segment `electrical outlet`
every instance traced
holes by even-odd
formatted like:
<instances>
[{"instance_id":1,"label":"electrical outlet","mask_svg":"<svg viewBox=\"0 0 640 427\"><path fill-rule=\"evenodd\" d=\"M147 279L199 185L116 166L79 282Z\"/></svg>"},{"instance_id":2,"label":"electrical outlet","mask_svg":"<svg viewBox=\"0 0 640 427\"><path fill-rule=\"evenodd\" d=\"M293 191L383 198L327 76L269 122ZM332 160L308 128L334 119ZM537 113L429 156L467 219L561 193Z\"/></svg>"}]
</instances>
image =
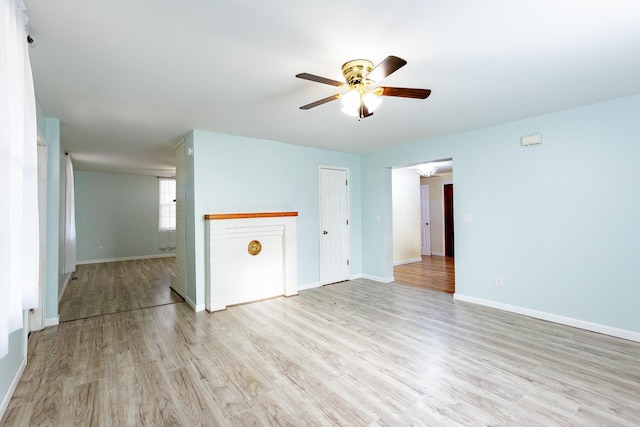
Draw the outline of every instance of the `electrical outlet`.
<instances>
[{"instance_id":1,"label":"electrical outlet","mask_svg":"<svg viewBox=\"0 0 640 427\"><path fill-rule=\"evenodd\" d=\"M495 284L497 288L498 287L502 288L504 285L504 277L502 276L496 276L496 280Z\"/></svg>"}]
</instances>

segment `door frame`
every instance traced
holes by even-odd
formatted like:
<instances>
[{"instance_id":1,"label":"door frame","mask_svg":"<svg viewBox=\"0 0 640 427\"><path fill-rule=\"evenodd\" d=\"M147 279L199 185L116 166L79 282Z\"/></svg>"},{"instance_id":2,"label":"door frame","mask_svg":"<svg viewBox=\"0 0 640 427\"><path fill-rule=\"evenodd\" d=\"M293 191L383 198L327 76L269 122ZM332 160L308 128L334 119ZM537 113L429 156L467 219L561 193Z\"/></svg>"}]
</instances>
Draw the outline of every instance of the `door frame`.
<instances>
[{"instance_id":1,"label":"door frame","mask_svg":"<svg viewBox=\"0 0 640 427\"><path fill-rule=\"evenodd\" d=\"M176 145L174 150L176 155L176 246L176 267L170 281L170 288L184 299L187 300L186 289L188 270L186 266L186 252L187 248L186 233L186 181L185 176L186 160L189 155L185 147L185 141L183 137ZM182 271L182 278L175 273L179 266Z\"/></svg>"},{"instance_id":2,"label":"door frame","mask_svg":"<svg viewBox=\"0 0 640 427\"><path fill-rule=\"evenodd\" d=\"M422 195L423 195L422 191L423 187L426 187L426 195L427 207L426 211L428 219L427 225L423 225L424 220L421 216L421 232L423 226L427 227L429 231L428 232L428 253L424 253L425 246L422 245L422 238L421 241L421 255L425 255L430 256L432 255L431 240L430 242L431 236L431 227L430 222L431 224L430 211L430 189L429 184L420 184L420 192L421 214L422 212Z\"/></svg>"},{"instance_id":3,"label":"door frame","mask_svg":"<svg viewBox=\"0 0 640 427\"><path fill-rule=\"evenodd\" d=\"M442 205L442 232L443 256L446 256L446 243L445 222L446 222L445 215L445 193L444 189L446 185L454 185L453 181L444 181L441 183ZM454 231L454 237L455 235L455 229ZM455 245L453 250L455 251ZM454 253L454 259L455 257L455 252ZM452 202L453 204L453 199ZM455 210L454 213L455 215Z\"/></svg>"},{"instance_id":4,"label":"door frame","mask_svg":"<svg viewBox=\"0 0 640 427\"><path fill-rule=\"evenodd\" d=\"M345 242L346 242L346 252L349 258L349 262L347 266L347 276L344 280L349 280L351 276L351 257L350 232L351 228L350 207L350 188L349 184L350 180L350 173L349 168L337 166L325 165L318 165L317 175L318 181L318 247L319 251L318 258L318 270L319 274L318 279L319 286L321 286L335 282L331 282L323 283L323 276L322 268L323 264L323 239L321 238L322 228L322 223L321 219L322 215L322 197L321 184L322 186L321 176L322 170L333 170L344 171L346 174L347 185L346 186L346 192L345 215L348 221L349 226L347 230Z\"/></svg>"}]
</instances>

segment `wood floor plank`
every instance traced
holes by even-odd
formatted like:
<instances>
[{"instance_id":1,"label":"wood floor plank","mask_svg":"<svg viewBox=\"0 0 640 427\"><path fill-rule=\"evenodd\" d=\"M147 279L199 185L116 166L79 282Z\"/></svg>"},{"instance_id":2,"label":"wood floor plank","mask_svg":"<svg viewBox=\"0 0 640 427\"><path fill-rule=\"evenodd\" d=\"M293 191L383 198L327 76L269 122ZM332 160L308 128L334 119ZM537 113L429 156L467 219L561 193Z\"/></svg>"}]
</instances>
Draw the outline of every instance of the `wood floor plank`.
<instances>
[{"instance_id":1,"label":"wood floor plank","mask_svg":"<svg viewBox=\"0 0 640 427\"><path fill-rule=\"evenodd\" d=\"M412 286L416 286L443 292L451 293L455 293L455 263L453 257L432 256L422 255L422 261L394 266L394 278L395 282Z\"/></svg>"},{"instance_id":2,"label":"wood floor plank","mask_svg":"<svg viewBox=\"0 0 640 427\"><path fill-rule=\"evenodd\" d=\"M132 310L159 305L183 302L182 298L170 289L170 280L171 274L175 268L175 257L77 265L76 271L67 286L61 300L59 309L61 322Z\"/></svg>"},{"instance_id":3,"label":"wood floor plank","mask_svg":"<svg viewBox=\"0 0 640 427\"><path fill-rule=\"evenodd\" d=\"M206 388L200 379L197 370L191 366L184 368L176 369L167 373L167 377L173 391L172 395L186 420L186 424L190 426L207 426L224 424L225 420L224 416L217 408L214 402L207 398Z\"/></svg>"},{"instance_id":4,"label":"wood floor plank","mask_svg":"<svg viewBox=\"0 0 640 427\"><path fill-rule=\"evenodd\" d=\"M132 394L132 403L136 409L135 414L135 425L148 426L188 426L189 424L182 414L182 410L178 408L172 397L174 390L171 384L167 381L166 372L157 362L151 361L142 365L138 365L133 372L132 384L134 392Z\"/></svg>"},{"instance_id":5,"label":"wood floor plank","mask_svg":"<svg viewBox=\"0 0 640 427\"><path fill-rule=\"evenodd\" d=\"M86 425L99 427L112 425L108 412L107 407L106 385L104 379L92 382L79 384L69 389L65 394L65 404L68 408L66 412L71 413L71 418L65 419L72 425Z\"/></svg>"},{"instance_id":6,"label":"wood floor plank","mask_svg":"<svg viewBox=\"0 0 640 427\"><path fill-rule=\"evenodd\" d=\"M284 384L283 386L264 395L257 399L252 408L259 408L259 411L267 417L268 421L268 425L287 425L328 426L335 426L339 425L332 421L318 408L316 403L307 391L303 390L291 384Z\"/></svg>"},{"instance_id":7,"label":"wood floor plank","mask_svg":"<svg viewBox=\"0 0 640 427\"><path fill-rule=\"evenodd\" d=\"M523 425L532 426L581 425L640 426L640 344L488 308L454 301L449 293L418 287L360 279L304 291L294 298L278 298L232 307L217 313L194 313L188 305L180 302L130 310L140 302L129 304L127 311L90 316L33 333L29 342L28 363L0 425L12 426L116 425L120 426L183 425L311 425L315 426L478 425ZM123 285L108 292L127 292L135 287L126 276L129 267L142 280L153 281L151 263L143 268L134 264L88 269L81 274L87 288L104 286L105 281ZM151 290L140 293L146 301L159 302ZM86 295L105 295L104 290L86 289ZM119 302L108 305L108 310L126 307ZM91 313L77 302L75 312Z\"/></svg>"},{"instance_id":8,"label":"wood floor plank","mask_svg":"<svg viewBox=\"0 0 640 427\"><path fill-rule=\"evenodd\" d=\"M27 403L25 404L15 404L7 409L1 422L2 425L11 426L29 426L32 418L34 403Z\"/></svg>"}]
</instances>

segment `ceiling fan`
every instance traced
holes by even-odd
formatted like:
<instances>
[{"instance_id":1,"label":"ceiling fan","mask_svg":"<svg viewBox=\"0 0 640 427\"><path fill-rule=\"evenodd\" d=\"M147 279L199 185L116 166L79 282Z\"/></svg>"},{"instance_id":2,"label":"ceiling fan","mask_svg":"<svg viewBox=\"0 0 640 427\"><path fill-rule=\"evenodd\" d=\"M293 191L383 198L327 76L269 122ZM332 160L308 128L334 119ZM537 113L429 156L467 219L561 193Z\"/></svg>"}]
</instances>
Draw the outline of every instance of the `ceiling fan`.
<instances>
[{"instance_id":1,"label":"ceiling fan","mask_svg":"<svg viewBox=\"0 0 640 427\"><path fill-rule=\"evenodd\" d=\"M382 100L381 96L388 96L419 99L426 99L432 91L428 89L407 88L376 86L379 82L407 64L407 60L394 56L389 56L374 67L371 61L359 59L346 62L341 68L346 82L338 81L307 73L302 73L295 75L298 78L335 86L349 91L333 95L300 107L304 111L337 99L342 99L343 105L342 112L359 118L358 120L371 116Z\"/></svg>"}]
</instances>

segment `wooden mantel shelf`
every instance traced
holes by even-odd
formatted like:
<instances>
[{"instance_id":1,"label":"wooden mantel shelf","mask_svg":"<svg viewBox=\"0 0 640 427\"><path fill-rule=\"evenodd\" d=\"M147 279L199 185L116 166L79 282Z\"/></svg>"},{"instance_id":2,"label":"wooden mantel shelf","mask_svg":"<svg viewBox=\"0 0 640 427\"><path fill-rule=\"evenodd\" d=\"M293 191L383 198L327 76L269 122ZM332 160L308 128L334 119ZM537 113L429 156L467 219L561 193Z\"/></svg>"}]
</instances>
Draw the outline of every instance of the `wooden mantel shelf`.
<instances>
[{"instance_id":1,"label":"wooden mantel shelf","mask_svg":"<svg viewBox=\"0 0 640 427\"><path fill-rule=\"evenodd\" d=\"M234 219L257 218L287 217L297 217L299 212L260 212L258 213L243 213L221 214L205 214L204 217L205 220L217 220Z\"/></svg>"}]
</instances>

